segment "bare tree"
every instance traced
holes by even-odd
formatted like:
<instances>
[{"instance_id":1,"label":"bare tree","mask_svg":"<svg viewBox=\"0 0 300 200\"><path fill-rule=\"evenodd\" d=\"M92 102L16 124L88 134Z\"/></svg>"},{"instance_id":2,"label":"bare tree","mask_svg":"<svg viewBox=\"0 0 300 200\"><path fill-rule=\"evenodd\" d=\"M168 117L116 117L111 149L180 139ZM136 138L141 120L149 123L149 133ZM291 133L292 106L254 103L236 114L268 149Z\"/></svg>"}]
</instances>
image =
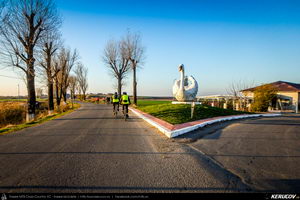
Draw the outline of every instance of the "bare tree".
<instances>
[{"instance_id":1,"label":"bare tree","mask_svg":"<svg viewBox=\"0 0 300 200\"><path fill-rule=\"evenodd\" d=\"M75 99L75 94L76 88L78 84L77 78L76 77L71 75L70 77L69 75L69 82L68 80L69 84L69 87L71 95L71 99L72 107L73 109L73 103Z\"/></svg>"},{"instance_id":2,"label":"bare tree","mask_svg":"<svg viewBox=\"0 0 300 200\"><path fill-rule=\"evenodd\" d=\"M69 84L69 76L72 69L75 65L79 57L79 56L76 50L73 51L73 53L70 49L64 48L62 48L58 56L59 62L60 73L58 73L58 79L57 79L59 83L61 97L62 97L65 103L67 100L67 91Z\"/></svg>"},{"instance_id":3,"label":"bare tree","mask_svg":"<svg viewBox=\"0 0 300 200\"><path fill-rule=\"evenodd\" d=\"M37 88L36 91L36 95L39 99L40 98L43 96L43 89L41 88Z\"/></svg>"},{"instance_id":4,"label":"bare tree","mask_svg":"<svg viewBox=\"0 0 300 200\"><path fill-rule=\"evenodd\" d=\"M44 70L46 77L48 89L48 110L50 115L53 112L54 108L54 95L53 91L54 83L54 78L60 70L57 68L55 68L55 64L53 62L54 56L60 46L60 42L59 38L60 36L57 31L58 27L58 25L55 30L47 32L47 33L43 39L42 37L42 59L40 62L40 64Z\"/></svg>"},{"instance_id":5,"label":"bare tree","mask_svg":"<svg viewBox=\"0 0 300 200\"><path fill-rule=\"evenodd\" d=\"M76 68L75 70L76 78L78 82L78 86L79 86L83 94L83 100L86 100L86 92L88 87L88 83L87 78L88 69L83 66L83 64L79 63Z\"/></svg>"},{"instance_id":6,"label":"bare tree","mask_svg":"<svg viewBox=\"0 0 300 200\"><path fill-rule=\"evenodd\" d=\"M74 76L69 76L69 87L71 95L71 99L73 99L74 101L75 97L75 93L78 83L77 78Z\"/></svg>"},{"instance_id":7,"label":"bare tree","mask_svg":"<svg viewBox=\"0 0 300 200\"><path fill-rule=\"evenodd\" d=\"M145 53L145 49L142 45L141 42L141 38L140 34L133 34L128 31L127 35L123 38L121 45L122 50L124 48L125 53L127 58L130 62L131 68L133 72L133 102L136 106L137 104L137 88L136 71L138 67L141 67L145 58L144 51Z\"/></svg>"},{"instance_id":8,"label":"bare tree","mask_svg":"<svg viewBox=\"0 0 300 200\"><path fill-rule=\"evenodd\" d=\"M10 61L10 65L21 70L26 74L27 84L28 98L27 121L31 121L35 116L35 106L36 102L35 87L35 62L37 55L37 50L36 50L38 43L45 33L52 30L54 25L59 21L56 7L53 0L7 0L5 7L2 11L1 18L0 35L1 37L2 47L6 51L1 55Z\"/></svg>"},{"instance_id":9,"label":"bare tree","mask_svg":"<svg viewBox=\"0 0 300 200\"><path fill-rule=\"evenodd\" d=\"M81 89L78 83L77 82L76 90L78 91L79 99L81 99Z\"/></svg>"},{"instance_id":10,"label":"bare tree","mask_svg":"<svg viewBox=\"0 0 300 200\"><path fill-rule=\"evenodd\" d=\"M112 40L107 43L107 44L104 50L104 54L103 59L105 65L109 70L111 74L115 79L116 77L118 90L119 95L121 95L123 82L127 75L130 69L130 67L128 57L126 54L125 48L121 47L122 45L118 42Z\"/></svg>"}]
</instances>

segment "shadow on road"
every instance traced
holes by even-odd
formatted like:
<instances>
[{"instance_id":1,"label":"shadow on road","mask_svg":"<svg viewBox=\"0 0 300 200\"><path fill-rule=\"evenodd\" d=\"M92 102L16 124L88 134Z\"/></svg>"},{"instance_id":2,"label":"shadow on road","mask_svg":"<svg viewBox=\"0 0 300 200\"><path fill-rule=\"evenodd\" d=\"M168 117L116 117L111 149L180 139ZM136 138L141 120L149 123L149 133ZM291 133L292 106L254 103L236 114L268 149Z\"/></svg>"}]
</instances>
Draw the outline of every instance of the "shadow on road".
<instances>
[{"instance_id":1,"label":"shadow on road","mask_svg":"<svg viewBox=\"0 0 300 200\"><path fill-rule=\"evenodd\" d=\"M254 158L252 157L259 158L300 158L300 156L296 156L282 155L275 155L277 156L271 155L243 155L227 154L206 154L207 156L216 157L233 157L250 158Z\"/></svg>"},{"instance_id":2,"label":"shadow on road","mask_svg":"<svg viewBox=\"0 0 300 200\"><path fill-rule=\"evenodd\" d=\"M144 191L200 191L228 191L243 192L247 192L252 191L247 189L242 191L240 188L232 187L227 188L219 187L148 187L126 186L66 186L44 185L19 185L17 186L0 186L0 190L25 189L32 189L36 190L37 189L60 190L111 190L109 191L117 190L121 191L124 190L135 191L133 190ZM251 192L255 192L290 192L288 193L294 192L298 192L300 188L300 179L286 180L279 179L277 180L266 180L266 182L278 184L278 189L270 190L255 190Z\"/></svg>"},{"instance_id":3,"label":"shadow on road","mask_svg":"<svg viewBox=\"0 0 300 200\"><path fill-rule=\"evenodd\" d=\"M56 120L88 120L107 119L119 120L123 120L125 119L121 117L117 118L116 118L112 116L113 117L105 117L89 118L63 118L53 119ZM142 121L142 119L141 118L133 117L129 117L131 118L127 119L127 121L137 120Z\"/></svg>"},{"instance_id":4,"label":"shadow on road","mask_svg":"<svg viewBox=\"0 0 300 200\"><path fill-rule=\"evenodd\" d=\"M103 154L103 155L107 154L112 155L191 155L196 153L190 152L8 152L6 153L0 153L0 156L11 155L36 155L53 154L92 154L99 155Z\"/></svg>"},{"instance_id":5,"label":"shadow on road","mask_svg":"<svg viewBox=\"0 0 300 200\"><path fill-rule=\"evenodd\" d=\"M155 137L161 137L160 135L156 134L137 134L126 133L116 134L105 134L101 133L91 134L87 133L89 134L85 134L85 136L97 136L102 137L100 136L109 137L148 137L146 136ZM82 136L82 134L43 134L41 135L30 135L26 136L22 135L14 136L16 135L8 135L5 137L16 137L20 138L25 137L43 137L47 136L52 137L67 137Z\"/></svg>"},{"instance_id":6,"label":"shadow on road","mask_svg":"<svg viewBox=\"0 0 300 200\"><path fill-rule=\"evenodd\" d=\"M92 109L80 109L76 110L76 112L79 111L85 111L89 110L93 111L102 110L113 110L110 108L94 108Z\"/></svg>"},{"instance_id":7,"label":"shadow on road","mask_svg":"<svg viewBox=\"0 0 300 200\"><path fill-rule=\"evenodd\" d=\"M269 118L261 120L249 121L241 122L241 124L248 124L253 125L251 124L259 125L263 125L286 126L300 126L299 119L300 119L299 117L293 118L289 116L281 116L280 119L276 118ZM284 118L288 118L289 119L284 119Z\"/></svg>"},{"instance_id":8,"label":"shadow on road","mask_svg":"<svg viewBox=\"0 0 300 200\"><path fill-rule=\"evenodd\" d=\"M237 139L242 140L260 140L275 141L287 141L292 140L290 141L300 140L300 138L288 138L290 139L284 138L276 138L264 137L266 138L260 137L235 137L223 136L222 139L226 139L235 140ZM209 138L207 139L211 139L213 138Z\"/></svg>"},{"instance_id":9,"label":"shadow on road","mask_svg":"<svg viewBox=\"0 0 300 200\"><path fill-rule=\"evenodd\" d=\"M119 130L120 128L92 128L87 127L87 128L86 127L76 128L43 128L39 127L39 130L43 130L60 131L68 131L83 130L87 129L88 128L90 131L102 129L100 130ZM143 130L149 130L150 132L151 128L140 128L122 127L122 130L138 130L136 129ZM81 135L83 134L78 134Z\"/></svg>"},{"instance_id":10,"label":"shadow on road","mask_svg":"<svg viewBox=\"0 0 300 200\"><path fill-rule=\"evenodd\" d=\"M267 184L274 185L282 191L287 192L297 192L297 194L300 190L300 179L273 179L269 180L262 180Z\"/></svg>"},{"instance_id":11,"label":"shadow on road","mask_svg":"<svg viewBox=\"0 0 300 200\"><path fill-rule=\"evenodd\" d=\"M292 118L299 119L300 118L300 114L288 114L290 115L285 115L279 116L282 118Z\"/></svg>"},{"instance_id":12,"label":"shadow on road","mask_svg":"<svg viewBox=\"0 0 300 200\"><path fill-rule=\"evenodd\" d=\"M0 189L35 189L66 190L131 190L152 191L225 191L223 190L232 191L241 191L235 188L228 188L206 187L208 188L200 187L139 187L119 186L120 187L114 186L46 186L40 185L42 186L36 185L23 185L18 186L0 186Z\"/></svg>"}]
</instances>

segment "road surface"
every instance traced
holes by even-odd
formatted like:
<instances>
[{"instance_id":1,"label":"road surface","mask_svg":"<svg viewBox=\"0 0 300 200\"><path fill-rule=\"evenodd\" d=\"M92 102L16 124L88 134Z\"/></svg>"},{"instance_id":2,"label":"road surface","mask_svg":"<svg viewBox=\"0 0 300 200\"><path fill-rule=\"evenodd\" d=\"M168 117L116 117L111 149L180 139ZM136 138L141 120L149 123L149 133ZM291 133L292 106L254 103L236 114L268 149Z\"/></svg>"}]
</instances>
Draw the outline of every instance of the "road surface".
<instances>
[{"instance_id":1,"label":"road surface","mask_svg":"<svg viewBox=\"0 0 300 200\"><path fill-rule=\"evenodd\" d=\"M190 147L197 150L211 159L216 162L219 166L240 177L242 181L253 188L257 191L269 191L300 192L300 115L291 114L285 116L269 118L242 120L238 122L223 124L214 131L198 140L195 139L197 133L189 136L185 136L185 140L190 137L190 142L185 143ZM179 141L184 139L177 139Z\"/></svg>"},{"instance_id":2,"label":"road surface","mask_svg":"<svg viewBox=\"0 0 300 200\"><path fill-rule=\"evenodd\" d=\"M122 119L114 119L112 115L112 107L106 105L84 104L80 109L61 118L27 129L0 137L0 191L11 192L182 192L215 192L238 191L247 191L248 187L238 179L194 152L184 148L179 144L173 143L140 119L134 116L126 122Z\"/></svg>"},{"instance_id":3,"label":"road surface","mask_svg":"<svg viewBox=\"0 0 300 200\"><path fill-rule=\"evenodd\" d=\"M247 143L242 137L250 135L243 135L237 138L228 138L227 141L240 141L236 144L232 142L234 157L232 152L223 151L225 146L230 146L229 142L218 142L225 134L221 133L222 137L214 139L200 139L185 143L177 139L169 139L150 126L141 119L130 113L131 117L126 123L123 119L114 119L112 115L112 107L107 105L100 105L84 103L81 108L60 118L42 124L0 137L0 192L128 192L245 192L270 189L259 182L250 181L239 173L238 162L232 164L230 159L246 161L254 156L253 164L246 168L246 175L255 173L251 167L259 160L270 160L277 156L276 160L283 161L289 168L285 170L289 180L298 182L292 177L299 178L299 139L299 134L294 136L286 144L291 144L291 149L273 153L269 150L263 153L258 151L264 147L258 149L258 145L264 145L267 141L257 144L253 144L255 136L251 137L248 146L241 146L243 141ZM289 127L299 126L298 121L293 124L277 126L277 136L267 136L278 142L274 146L280 145L281 138L289 137L287 133L281 133L282 126L290 130L294 129ZM257 124L236 124L237 131L243 130L238 126L257 126ZM245 153L254 148L256 154L249 157ZM211 152L209 145L220 149L216 152ZM272 125L264 126L266 131ZM295 173L287 171L298 169ZM274 157L258 157L262 155ZM286 155L293 156L286 159Z\"/></svg>"}]
</instances>

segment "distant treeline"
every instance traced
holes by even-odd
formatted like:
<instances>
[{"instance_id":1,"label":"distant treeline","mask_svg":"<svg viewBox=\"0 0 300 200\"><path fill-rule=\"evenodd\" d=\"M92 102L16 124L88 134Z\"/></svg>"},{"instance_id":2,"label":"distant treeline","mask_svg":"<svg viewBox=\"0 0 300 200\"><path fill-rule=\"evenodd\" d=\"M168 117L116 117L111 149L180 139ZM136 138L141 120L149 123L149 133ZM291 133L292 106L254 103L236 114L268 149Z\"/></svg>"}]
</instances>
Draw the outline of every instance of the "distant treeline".
<instances>
[{"instance_id":1,"label":"distant treeline","mask_svg":"<svg viewBox=\"0 0 300 200\"><path fill-rule=\"evenodd\" d=\"M0 99L27 99L27 96L0 96Z\"/></svg>"},{"instance_id":2,"label":"distant treeline","mask_svg":"<svg viewBox=\"0 0 300 200\"><path fill-rule=\"evenodd\" d=\"M150 99L159 100L163 99L164 100L174 100L174 97L169 97L163 96L165 97L157 96L138 96L138 99Z\"/></svg>"},{"instance_id":3,"label":"distant treeline","mask_svg":"<svg viewBox=\"0 0 300 200\"><path fill-rule=\"evenodd\" d=\"M171 100L169 101L174 100L174 97L158 96L138 96L138 99L143 100L143 99L146 100ZM86 97L89 98L104 98L108 96L112 96L114 94L110 93L107 93L109 94L91 94ZM130 98L131 97L133 96L129 94Z\"/></svg>"}]
</instances>

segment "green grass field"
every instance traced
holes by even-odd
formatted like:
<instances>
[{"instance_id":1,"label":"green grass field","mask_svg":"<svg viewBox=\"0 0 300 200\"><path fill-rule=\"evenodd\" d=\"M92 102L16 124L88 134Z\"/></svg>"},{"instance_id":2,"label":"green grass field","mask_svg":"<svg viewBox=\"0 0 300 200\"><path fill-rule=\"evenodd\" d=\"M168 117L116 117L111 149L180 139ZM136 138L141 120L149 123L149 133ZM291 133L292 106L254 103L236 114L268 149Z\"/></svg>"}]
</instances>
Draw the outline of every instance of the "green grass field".
<instances>
[{"instance_id":1,"label":"green grass field","mask_svg":"<svg viewBox=\"0 0 300 200\"><path fill-rule=\"evenodd\" d=\"M191 105L175 105L170 103L172 102L168 101L140 101L142 102L138 102L138 109L170 123L173 124L179 124L197 120L221 116L235 115L242 114L246 114L247 112L228 110L230 109L222 109L220 108L203 105L196 105L194 115L194 116L191 120Z\"/></svg>"},{"instance_id":2,"label":"green grass field","mask_svg":"<svg viewBox=\"0 0 300 200\"><path fill-rule=\"evenodd\" d=\"M138 107L141 107L153 105L166 104L170 104L171 102L172 101L168 101L152 100L139 100L137 101Z\"/></svg>"}]
</instances>

